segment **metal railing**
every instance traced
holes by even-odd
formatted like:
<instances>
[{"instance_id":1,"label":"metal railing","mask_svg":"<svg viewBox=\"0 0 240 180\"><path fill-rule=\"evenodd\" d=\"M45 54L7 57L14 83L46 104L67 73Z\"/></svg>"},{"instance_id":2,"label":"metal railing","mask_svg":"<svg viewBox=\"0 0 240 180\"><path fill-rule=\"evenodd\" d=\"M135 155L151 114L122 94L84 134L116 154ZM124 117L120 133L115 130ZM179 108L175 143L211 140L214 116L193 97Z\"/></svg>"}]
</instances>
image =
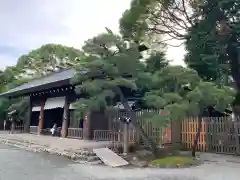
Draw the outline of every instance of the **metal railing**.
<instances>
[{"instance_id":1,"label":"metal railing","mask_svg":"<svg viewBox=\"0 0 240 180\"><path fill-rule=\"evenodd\" d=\"M110 130L94 130L94 135L93 139L96 141L108 141L119 142L123 141L123 132L117 132ZM138 139L138 137L136 131L132 130L130 130L129 133L128 139L129 143L135 143Z\"/></svg>"},{"instance_id":2,"label":"metal railing","mask_svg":"<svg viewBox=\"0 0 240 180\"><path fill-rule=\"evenodd\" d=\"M42 135L52 135L51 129L53 128L45 128L47 129L42 129L41 132ZM61 127L57 127L59 128L56 128L56 130L54 134L54 136L56 136L60 137L61 135Z\"/></svg>"},{"instance_id":3,"label":"metal railing","mask_svg":"<svg viewBox=\"0 0 240 180\"><path fill-rule=\"evenodd\" d=\"M70 138L83 139L83 129L81 128L68 128L68 136L66 136Z\"/></svg>"},{"instance_id":4,"label":"metal railing","mask_svg":"<svg viewBox=\"0 0 240 180\"><path fill-rule=\"evenodd\" d=\"M38 132L38 126L30 126L30 128L29 132L32 134L37 134Z\"/></svg>"},{"instance_id":5,"label":"metal railing","mask_svg":"<svg viewBox=\"0 0 240 180\"><path fill-rule=\"evenodd\" d=\"M16 125L15 126L14 130L18 133L23 133L24 131L24 125L21 124L19 125L20 124Z\"/></svg>"},{"instance_id":6,"label":"metal railing","mask_svg":"<svg viewBox=\"0 0 240 180\"><path fill-rule=\"evenodd\" d=\"M96 141L110 141L114 139L113 134L114 133L110 130L94 130L94 134L93 139Z\"/></svg>"},{"instance_id":7,"label":"metal railing","mask_svg":"<svg viewBox=\"0 0 240 180\"><path fill-rule=\"evenodd\" d=\"M18 124L16 125L14 125L14 126L10 128L9 133L11 134L20 133L24 133L24 125Z\"/></svg>"}]
</instances>

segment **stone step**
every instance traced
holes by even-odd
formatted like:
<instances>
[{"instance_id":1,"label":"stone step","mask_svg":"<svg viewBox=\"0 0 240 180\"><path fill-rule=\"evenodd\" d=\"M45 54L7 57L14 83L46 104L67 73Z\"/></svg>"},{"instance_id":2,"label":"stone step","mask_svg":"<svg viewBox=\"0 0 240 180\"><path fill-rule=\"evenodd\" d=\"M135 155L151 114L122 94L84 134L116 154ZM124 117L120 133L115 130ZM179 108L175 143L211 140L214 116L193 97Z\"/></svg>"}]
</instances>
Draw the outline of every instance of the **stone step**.
<instances>
[{"instance_id":1,"label":"stone step","mask_svg":"<svg viewBox=\"0 0 240 180\"><path fill-rule=\"evenodd\" d=\"M112 151L108 148L96 148L98 149L93 149L93 150L96 154L104 163L105 164L112 167L118 167L128 165L129 163L124 159L117 154Z\"/></svg>"}]
</instances>

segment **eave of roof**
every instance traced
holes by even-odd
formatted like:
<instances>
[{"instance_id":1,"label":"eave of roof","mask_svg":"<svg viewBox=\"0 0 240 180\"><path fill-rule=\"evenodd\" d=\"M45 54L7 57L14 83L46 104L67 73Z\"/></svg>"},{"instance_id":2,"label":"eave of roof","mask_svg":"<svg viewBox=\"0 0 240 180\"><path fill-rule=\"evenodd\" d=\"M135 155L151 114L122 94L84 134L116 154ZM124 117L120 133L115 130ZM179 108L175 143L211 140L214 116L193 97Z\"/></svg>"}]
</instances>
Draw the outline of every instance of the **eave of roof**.
<instances>
[{"instance_id":1,"label":"eave of roof","mask_svg":"<svg viewBox=\"0 0 240 180\"><path fill-rule=\"evenodd\" d=\"M70 79L74 76L75 70L73 69L66 69L68 70L58 71L60 72L55 72L43 77L35 79L29 82L23 84L8 91L1 94L0 95L1 96L7 96L9 97L17 95L22 95L25 93L31 93L33 89L39 88L44 86L47 85L53 84L59 82L63 82L63 81L67 84L71 83L70 82Z\"/></svg>"},{"instance_id":2,"label":"eave of roof","mask_svg":"<svg viewBox=\"0 0 240 180\"><path fill-rule=\"evenodd\" d=\"M65 85L69 85L70 83L70 78L71 80L74 76L76 72L76 71L75 69L68 69L61 71L52 73L40 78L34 79L31 81L27 83L25 83L8 91L1 94L0 93L0 97L3 96L8 97L21 96L28 93L32 93L38 91L55 87L59 87ZM79 69L77 72L84 74L88 73L88 70L84 69ZM124 73L122 76L126 78L131 77L131 75ZM99 74L97 72L98 75L95 74L94 76L99 76Z\"/></svg>"}]
</instances>

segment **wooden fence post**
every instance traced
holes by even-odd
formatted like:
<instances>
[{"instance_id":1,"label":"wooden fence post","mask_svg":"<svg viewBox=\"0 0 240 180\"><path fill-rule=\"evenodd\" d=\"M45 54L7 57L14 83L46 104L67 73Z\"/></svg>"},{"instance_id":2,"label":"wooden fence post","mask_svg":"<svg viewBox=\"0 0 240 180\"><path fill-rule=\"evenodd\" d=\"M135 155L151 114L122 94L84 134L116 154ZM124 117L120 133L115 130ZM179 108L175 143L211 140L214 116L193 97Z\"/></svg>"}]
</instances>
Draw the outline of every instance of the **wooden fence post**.
<instances>
[{"instance_id":1,"label":"wooden fence post","mask_svg":"<svg viewBox=\"0 0 240 180\"><path fill-rule=\"evenodd\" d=\"M128 148L129 150L128 145L129 145L128 141L129 137L128 139L129 135L129 124L125 122L124 125L124 131L123 129L124 136L124 140L123 153L126 155L128 152Z\"/></svg>"},{"instance_id":2,"label":"wooden fence post","mask_svg":"<svg viewBox=\"0 0 240 180\"><path fill-rule=\"evenodd\" d=\"M238 127L238 123L236 120L234 123L234 129L235 139L236 149L236 153L234 154L238 155L240 153L239 140Z\"/></svg>"},{"instance_id":3,"label":"wooden fence post","mask_svg":"<svg viewBox=\"0 0 240 180\"><path fill-rule=\"evenodd\" d=\"M172 143L175 147L175 145L179 145L181 142L181 123L177 122L173 122L172 120L171 125L171 137Z\"/></svg>"}]
</instances>

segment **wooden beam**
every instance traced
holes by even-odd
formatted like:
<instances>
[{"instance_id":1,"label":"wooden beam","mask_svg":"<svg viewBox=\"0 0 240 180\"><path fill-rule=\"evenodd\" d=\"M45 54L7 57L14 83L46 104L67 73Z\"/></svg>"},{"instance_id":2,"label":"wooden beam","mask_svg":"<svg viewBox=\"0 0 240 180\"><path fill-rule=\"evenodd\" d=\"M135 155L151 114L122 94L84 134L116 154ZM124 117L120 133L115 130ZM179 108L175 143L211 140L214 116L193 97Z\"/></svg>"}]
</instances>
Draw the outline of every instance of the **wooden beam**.
<instances>
[{"instance_id":1,"label":"wooden beam","mask_svg":"<svg viewBox=\"0 0 240 180\"><path fill-rule=\"evenodd\" d=\"M44 99L41 104L40 114L39 118L38 127L38 134L41 134L42 132L44 120L44 111L45 101L47 100Z\"/></svg>"},{"instance_id":2,"label":"wooden beam","mask_svg":"<svg viewBox=\"0 0 240 180\"><path fill-rule=\"evenodd\" d=\"M90 117L91 113L89 112L87 112L84 117L83 128L83 138L87 140L90 140L90 130L91 132L90 127L90 121L91 115Z\"/></svg>"},{"instance_id":3,"label":"wooden beam","mask_svg":"<svg viewBox=\"0 0 240 180\"><path fill-rule=\"evenodd\" d=\"M67 136L69 121L69 105L70 105L68 96L66 96L64 107L63 117L62 124L61 133L61 137L62 137L66 138Z\"/></svg>"}]
</instances>

